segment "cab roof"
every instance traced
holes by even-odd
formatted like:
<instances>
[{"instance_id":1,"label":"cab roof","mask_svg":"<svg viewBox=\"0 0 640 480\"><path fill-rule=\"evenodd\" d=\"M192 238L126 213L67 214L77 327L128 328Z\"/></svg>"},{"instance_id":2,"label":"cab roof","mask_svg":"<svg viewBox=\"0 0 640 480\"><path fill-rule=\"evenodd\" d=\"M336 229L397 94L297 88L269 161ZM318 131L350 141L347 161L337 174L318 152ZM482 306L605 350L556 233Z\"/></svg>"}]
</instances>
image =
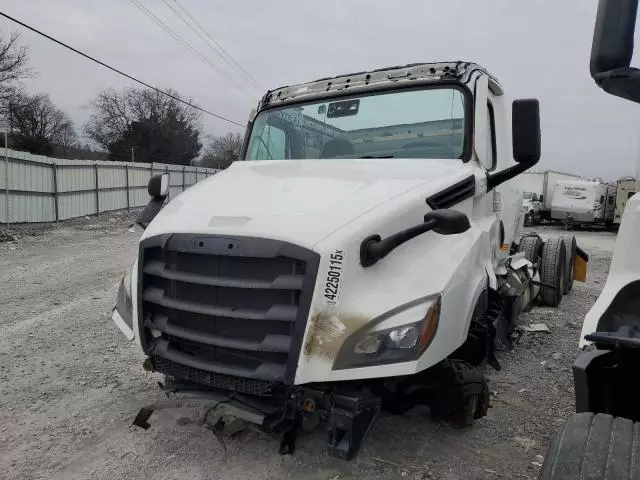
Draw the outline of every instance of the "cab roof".
<instances>
[{"instance_id":1,"label":"cab roof","mask_svg":"<svg viewBox=\"0 0 640 480\"><path fill-rule=\"evenodd\" d=\"M503 91L497 79L479 65L471 62L453 61L449 62L425 63L417 63L400 66L396 66L318 79L310 82L281 87L277 89L268 91L262 98L258 106L258 110L269 108L284 104L295 103L320 97L337 96L389 88L395 85L410 84L419 85L449 81L464 83L468 81L472 73L479 71L489 76L489 85L492 92L496 95L502 95Z\"/></svg>"}]
</instances>

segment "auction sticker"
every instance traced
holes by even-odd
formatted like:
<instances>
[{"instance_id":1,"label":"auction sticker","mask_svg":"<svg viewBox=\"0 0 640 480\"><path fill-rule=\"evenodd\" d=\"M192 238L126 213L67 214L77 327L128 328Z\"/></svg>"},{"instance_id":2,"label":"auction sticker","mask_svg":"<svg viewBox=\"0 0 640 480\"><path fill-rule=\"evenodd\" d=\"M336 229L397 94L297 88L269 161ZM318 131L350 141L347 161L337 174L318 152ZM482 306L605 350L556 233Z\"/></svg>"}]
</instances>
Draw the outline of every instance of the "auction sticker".
<instances>
[{"instance_id":1,"label":"auction sticker","mask_svg":"<svg viewBox=\"0 0 640 480\"><path fill-rule=\"evenodd\" d=\"M345 258L345 252L341 249L335 249L329 256L327 271L324 277L324 297L329 305L333 306L338 305L343 277L343 269Z\"/></svg>"}]
</instances>

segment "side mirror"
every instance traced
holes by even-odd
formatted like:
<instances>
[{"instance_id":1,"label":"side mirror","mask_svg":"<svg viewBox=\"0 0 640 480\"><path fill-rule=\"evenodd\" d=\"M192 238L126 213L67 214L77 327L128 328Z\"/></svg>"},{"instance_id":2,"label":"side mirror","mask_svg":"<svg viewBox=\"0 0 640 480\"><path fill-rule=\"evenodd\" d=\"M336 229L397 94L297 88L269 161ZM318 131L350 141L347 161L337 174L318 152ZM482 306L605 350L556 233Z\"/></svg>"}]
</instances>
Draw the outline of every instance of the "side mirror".
<instances>
[{"instance_id":1,"label":"side mirror","mask_svg":"<svg viewBox=\"0 0 640 480\"><path fill-rule=\"evenodd\" d=\"M535 164L539 161L541 154L541 135L539 103L537 99L519 99L513 101L512 108L512 128L513 158L518 163L525 163L531 166Z\"/></svg>"},{"instance_id":2,"label":"side mirror","mask_svg":"<svg viewBox=\"0 0 640 480\"><path fill-rule=\"evenodd\" d=\"M169 191L169 173L163 173L161 174L156 174L151 177L148 183L148 191L149 195L153 198L164 198L168 195Z\"/></svg>"},{"instance_id":3,"label":"side mirror","mask_svg":"<svg viewBox=\"0 0 640 480\"><path fill-rule=\"evenodd\" d=\"M513 101L512 108L512 138L513 158L518 164L498 172L487 175L487 192L508 180L518 175L534 165L539 161L541 154L541 136L539 103L537 99L519 99Z\"/></svg>"},{"instance_id":4,"label":"side mirror","mask_svg":"<svg viewBox=\"0 0 640 480\"><path fill-rule=\"evenodd\" d=\"M633 53L635 28L638 5L638 0L600 0L598 7L593 39L590 63L590 73L596 84L608 93L635 102L640 102L640 71L630 66Z\"/></svg>"},{"instance_id":5,"label":"side mirror","mask_svg":"<svg viewBox=\"0 0 640 480\"><path fill-rule=\"evenodd\" d=\"M135 222L145 230L151 221L152 221L162 208L169 192L169 174L166 173L153 175L149 181L148 186L148 192L151 197L149 202L138 216Z\"/></svg>"},{"instance_id":6,"label":"side mirror","mask_svg":"<svg viewBox=\"0 0 640 480\"><path fill-rule=\"evenodd\" d=\"M538 201L542 203L543 201L544 203L544 197L545 196L541 195L540 196L538 199Z\"/></svg>"},{"instance_id":7,"label":"side mirror","mask_svg":"<svg viewBox=\"0 0 640 480\"><path fill-rule=\"evenodd\" d=\"M437 233L443 235L450 235L463 233L470 229L470 223L468 217L463 213L455 210L447 209L442 209L429 212L424 216L424 222L434 222L432 229Z\"/></svg>"}]
</instances>

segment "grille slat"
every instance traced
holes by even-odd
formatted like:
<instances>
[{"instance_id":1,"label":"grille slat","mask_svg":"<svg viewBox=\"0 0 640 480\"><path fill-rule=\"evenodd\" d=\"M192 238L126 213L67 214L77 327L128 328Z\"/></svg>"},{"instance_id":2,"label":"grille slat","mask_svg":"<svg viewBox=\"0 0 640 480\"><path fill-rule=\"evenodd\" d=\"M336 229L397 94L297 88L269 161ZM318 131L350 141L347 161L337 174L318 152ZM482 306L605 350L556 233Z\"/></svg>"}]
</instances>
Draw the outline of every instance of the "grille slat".
<instances>
[{"instance_id":1,"label":"grille slat","mask_svg":"<svg viewBox=\"0 0 640 480\"><path fill-rule=\"evenodd\" d=\"M171 234L148 238L141 242L139 258L138 310L141 327L140 336L144 351L153 357L157 371L212 386L241 391L245 389L266 392L263 384L292 383L294 377L318 270L319 254L285 242L261 238L204 236L200 234Z\"/></svg>"},{"instance_id":2,"label":"grille slat","mask_svg":"<svg viewBox=\"0 0 640 480\"><path fill-rule=\"evenodd\" d=\"M205 332L197 331L177 325L170 321L167 316L161 315L154 315L154 319L149 321L147 326L154 328L168 335L196 342L200 342L212 346L217 346L240 350L287 353L291 345L291 336L276 334L268 334L259 342L230 338Z\"/></svg>"},{"instance_id":3,"label":"grille slat","mask_svg":"<svg viewBox=\"0 0 640 480\"><path fill-rule=\"evenodd\" d=\"M169 309L174 309L186 311L193 313L231 318L258 320L276 320L290 322L295 322L298 308L284 305L275 305L264 311L216 306L171 298L167 296L165 291L158 288L150 287L143 292L143 300Z\"/></svg>"},{"instance_id":4,"label":"grille slat","mask_svg":"<svg viewBox=\"0 0 640 480\"><path fill-rule=\"evenodd\" d=\"M286 366L282 364L263 362L253 369L245 366L231 364L226 362L207 359L206 361L196 356L190 355L172 347L169 341L159 339L154 342L153 353L163 358L194 368L211 372L251 379L260 379L270 381L274 381L283 380Z\"/></svg>"},{"instance_id":5,"label":"grille slat","mask_svg":"<svg viewBox=\"0 0 640 480\"><path fill-rule=\"evenodd\" d=\"M234 288L263 289L302 290L304 275L280 275L270 281L250 281L241 279L226 277L216 277L184 272L167 270L162 262L149 262L144 269L144 273L166 279L196 284Z\"/></svg>"}]
</instances>

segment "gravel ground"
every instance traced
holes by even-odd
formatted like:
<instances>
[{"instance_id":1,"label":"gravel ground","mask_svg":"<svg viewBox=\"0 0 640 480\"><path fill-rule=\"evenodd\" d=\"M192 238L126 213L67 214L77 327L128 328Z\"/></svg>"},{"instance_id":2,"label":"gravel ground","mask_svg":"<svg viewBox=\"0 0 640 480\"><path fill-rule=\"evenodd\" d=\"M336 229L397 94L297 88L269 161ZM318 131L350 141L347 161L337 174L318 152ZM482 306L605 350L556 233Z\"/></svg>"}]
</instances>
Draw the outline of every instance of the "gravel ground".
<instances>
[{"instance_id":1,"label":"gravel ground","mask_svg":"<svg viewBox=\"0 0 640 480\"><path fill-rule=\"evenodd\" d=\"M210 431L185 421L184 417L195 418L196 411L166 411L153 414L151 428L145 432L130 425L139 407L157 398L156 376L141 369L143 357L134 344L128 342L108 318L119 278L132 261L140 231L130 231L131 218L122 215L97 219L85 219L58 226L27 227L3 232L5 241L0 243L0 339L0 477L8 479L243 479L295 479L340 480L356 478L463 479L535 479L550 438L574 407L571 365L576 356L582 318L593 303L605 281L615 236L604 232L578 232L578 241L591 255L589 281L577 284L558 309L537 308L523 317L526 321L547 323L552 333L525 334L514 351L501 354L502 372L486 371L494 394L489 415L468 429L460 430L430 421L426 409L416 409L403 417L380 416L358 457L350 463L326 456L324 432L300 435L294 456L279 456L277 439L249 430L222 446Z\"/></svg>"}]
</instances>

